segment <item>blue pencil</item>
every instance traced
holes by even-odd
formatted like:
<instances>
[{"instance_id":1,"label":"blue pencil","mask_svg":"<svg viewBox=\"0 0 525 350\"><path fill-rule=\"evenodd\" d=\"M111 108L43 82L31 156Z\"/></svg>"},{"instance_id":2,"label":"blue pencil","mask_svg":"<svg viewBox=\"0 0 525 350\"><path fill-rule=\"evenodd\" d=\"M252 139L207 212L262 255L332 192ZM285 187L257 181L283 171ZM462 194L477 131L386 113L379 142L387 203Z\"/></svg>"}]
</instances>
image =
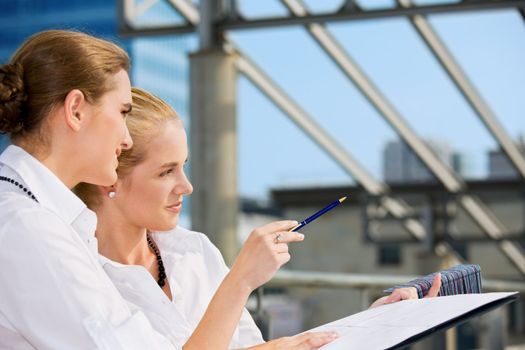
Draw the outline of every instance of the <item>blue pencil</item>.
<instances>
[{"instance_id":1,"label":"blue pencil","mask_svg":"<svg viewBox=\"0 0 525 350\"><path fill-rule=\"evenodd\" d=\"M331 210L346 200L347 197L345 196L333 202L327 206L312 215L301 222L289 231L290 232L296 231L303 227L327 212Z\"/></svg>"}]
</instances>

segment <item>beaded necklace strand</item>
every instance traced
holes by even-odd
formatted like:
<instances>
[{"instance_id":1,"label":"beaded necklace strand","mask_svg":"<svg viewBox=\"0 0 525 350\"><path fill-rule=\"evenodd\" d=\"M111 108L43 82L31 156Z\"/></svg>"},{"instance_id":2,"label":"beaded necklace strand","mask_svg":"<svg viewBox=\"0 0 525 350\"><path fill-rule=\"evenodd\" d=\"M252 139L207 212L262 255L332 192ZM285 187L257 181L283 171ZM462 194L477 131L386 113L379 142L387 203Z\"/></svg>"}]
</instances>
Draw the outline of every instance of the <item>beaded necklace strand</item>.
<instances>
[{"instance_id":1,"label":"beaded necklace strand","mask_svg":"<svg viewBox=\"0 0 525 350\"><path fill-rule=\"evenodd\" d=\"M19 188L23 190L25 194L26 194L32 199L38 203L38 201L31 191L17 181L13 179L4 176L0 176L0 181L4 181L10 183Z\"/></svg>"},{"instance_id":2,"label":"beaded necklace strand","mask_svg":"<svg viewBox=\"0 0 525 350\"><path fill-rule=\"evenodd\" d=\"M160 252L157 246L154 241L150 236L151 235L147 234L147 241L148 245L154 254L155 254L158 266L158 278L157 282L160 287L163 288L166 283L166 275L164 266Z\"/></svg>"}]
</instances>

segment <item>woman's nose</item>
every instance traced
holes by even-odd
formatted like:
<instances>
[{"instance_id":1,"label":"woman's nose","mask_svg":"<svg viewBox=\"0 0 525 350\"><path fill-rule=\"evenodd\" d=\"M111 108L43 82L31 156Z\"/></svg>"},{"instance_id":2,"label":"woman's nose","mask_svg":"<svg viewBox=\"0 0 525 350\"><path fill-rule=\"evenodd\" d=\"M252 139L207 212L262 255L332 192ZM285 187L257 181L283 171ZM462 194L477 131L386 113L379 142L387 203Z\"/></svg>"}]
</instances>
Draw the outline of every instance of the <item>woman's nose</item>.
<instances>
[{"instance_id":1,"label":"woman's nose","mask_svg":"<svg viewBox=\"0 0 525 350\"><path fill-rule=\"evenodd\" d=\"M131 148L133 145L133 141L129 132L128 128L126 126L125 131L125 135L124 139L121 144L122 145L122 149L127 150L131 149Z\"/></svg>"}]
</instances>

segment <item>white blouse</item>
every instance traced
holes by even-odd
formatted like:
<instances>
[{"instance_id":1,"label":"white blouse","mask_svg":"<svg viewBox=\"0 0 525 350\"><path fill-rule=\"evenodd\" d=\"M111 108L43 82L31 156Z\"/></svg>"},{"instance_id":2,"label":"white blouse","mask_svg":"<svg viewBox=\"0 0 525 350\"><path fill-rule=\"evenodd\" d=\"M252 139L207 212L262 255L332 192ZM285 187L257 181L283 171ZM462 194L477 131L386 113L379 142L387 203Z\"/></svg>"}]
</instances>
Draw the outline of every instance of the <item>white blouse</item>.
<instances>
[{"instance_id":1,"label":"white blouse","mask_svg":"<svg viewBox=\"0 0 525 350\"><path fill-rule=\"evenodd\" d=\"M203 315L216 290L229 271L219 251L204 234L177 227L173 231L153 233L152 237L156 242L162 257L173 299L172 302L161 289L151 274L143 266L129 265L124 265L100 256L101 262L106 272L122 295L126 299L133 305L139 307L146 315L157 331L166 336L179 347L182 347L197 326ZM234 349L252 346L264 342L261 334L247 310L245 308L229 347Z\"/></svg>"},{"instance_id":2,"label":"white blouse","mask_svg":"<svg viewBox=\"0 0 525 350\"><path fill-rule=\"evenodd\" d=\"M140 310L131 310L128 303L122 298L99 264L95 237L96 217L50 170L20 147L10 145L0 156L0 227L0 349L24 350L29 349L77 350L82 349L126 350L131 349L175 349L168 339L156 332ZM5 178L12 179L31 191L38 201L33 200L22 188L10 182L5 182Z\"/></svg>"}]
</instances>

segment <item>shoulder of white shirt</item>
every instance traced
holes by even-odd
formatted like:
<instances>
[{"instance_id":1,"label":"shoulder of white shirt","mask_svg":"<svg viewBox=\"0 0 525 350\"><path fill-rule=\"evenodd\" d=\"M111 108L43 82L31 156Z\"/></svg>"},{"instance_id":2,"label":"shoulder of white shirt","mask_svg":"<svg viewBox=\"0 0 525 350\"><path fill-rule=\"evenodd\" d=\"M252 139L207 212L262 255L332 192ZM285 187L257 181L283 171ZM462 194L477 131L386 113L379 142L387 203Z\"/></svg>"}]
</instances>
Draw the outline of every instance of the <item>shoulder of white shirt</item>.
<instances>
[{"instance_id":1,"label":"shoulder of white shirt","mask_svg":"<svg viewBox=\"0 0 525 350\"><path fill-rule=\"evenodd\" d=\"M66 225L67 225L63 220L52 211L47 208L43 207L23 193L11 192L5 191L7 192L0 192L0 216L3 228L9 225L15 225L18 231L24 227L33 228L40 228L41 222L39 219L51 220L56 224L60 223Z\"/></svg>"}]
</instances>

